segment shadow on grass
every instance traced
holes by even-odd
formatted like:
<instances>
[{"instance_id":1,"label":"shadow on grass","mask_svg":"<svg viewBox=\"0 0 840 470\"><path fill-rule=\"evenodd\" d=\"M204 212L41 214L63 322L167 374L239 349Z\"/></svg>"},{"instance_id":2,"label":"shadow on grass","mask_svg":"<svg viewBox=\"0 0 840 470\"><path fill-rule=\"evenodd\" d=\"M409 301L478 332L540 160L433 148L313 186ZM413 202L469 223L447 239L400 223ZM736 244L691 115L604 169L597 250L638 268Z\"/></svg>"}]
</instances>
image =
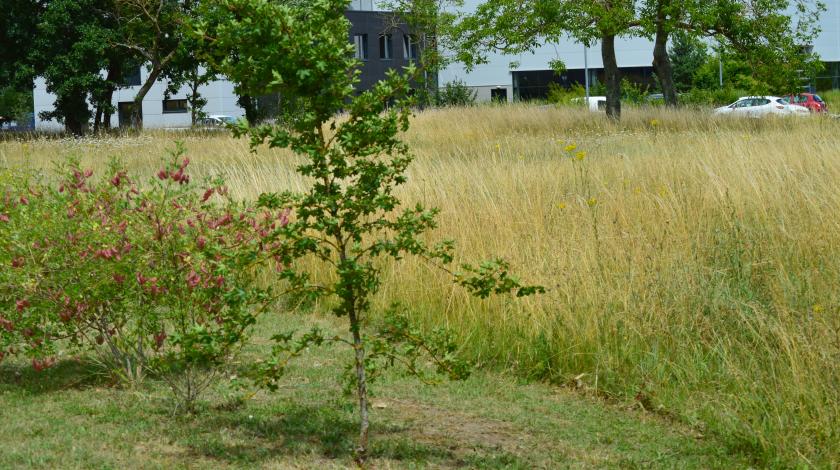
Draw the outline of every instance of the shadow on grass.
<instances>
[{"instance_id":1,"label":"shadow on grass","mask_svg":"<svg viewBox=\"0 0 840 470\"><path fill-rule=\"evenodd\" d=\"M59 362L52 367L39 372L27 364L21 363L6 364L0 365L0 390L16 391L32 395L49 393L71 389L83 389L112 383L111 378L104 371L101 365L90 361L65 360Z\"/></svg>"},{"instance_id":2,"label":"shadow on grass","mask_svg":"<svg viewBox=\"0 0 840 470\"><path fill-rule=\"evenodd\" d=\"M233 464L257 465L278 459L294 461L309 462L315 456L351 466L358 432L358 425L352 410L343 406L288 404L273 413L273 417L246 415L247 411L214 416L201 424L202 430L191 429L185 443L196 455ZM447 466L469 466L473 468L530 468L516 456L479 447L461 448L454 442L424 442L415 438L413 429L379 421L371 425L371 459L397 461L406 464L431 464Z\"/></svg>"}]
</instances>

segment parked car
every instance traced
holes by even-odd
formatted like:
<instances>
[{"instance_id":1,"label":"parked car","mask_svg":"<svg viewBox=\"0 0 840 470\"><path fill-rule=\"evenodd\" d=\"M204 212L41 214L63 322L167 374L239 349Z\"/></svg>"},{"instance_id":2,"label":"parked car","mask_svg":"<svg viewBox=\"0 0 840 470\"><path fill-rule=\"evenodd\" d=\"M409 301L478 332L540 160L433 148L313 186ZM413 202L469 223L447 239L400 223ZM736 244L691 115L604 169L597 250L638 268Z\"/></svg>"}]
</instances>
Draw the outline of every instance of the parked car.
<instances>
[{"instance_id":1,"label":"parked car","mask_svg":"<svg viewBox=\"0 0 840 470\"><path fill-rule=\"evenodd\" d=\"M800 93L787 96L786 99L793 105L805 107L810 111L814 113L826 113L828 110L827 105L819 95L811 93Z\"/></svg>"},{"instance_id":2,"label":"parked car","mask_svg":"<svg viewBox=\"0 0 840 470\"><path fill-rule=\"evenodd\" d=\"M211 115L201 121L202 126L215 127L223 127L227 125L231 125L236 123L237 119L231 116L225 115Z\"/></svg>"},{"instance_id":3,"label":"parked car","mask_svg":"<svg viewBox=\"0 0 840 470\"><path fill-rule=\"evenodd\" d=\"M587 102L585 97L574 98L570 101L574 104L581 105L587 107L591 111L597 112L598 111L602 111L606 109L606 96L590 96Z\"/></svg>"},{"instance_id":4,"label":"parked car","mask_svg":"<svg viewBox=\"0 0 840 470\"><path fill-rule=\"evenodd\" d=\"M751 96L749 97L741 97L735 102L729 105L715 109L714 113L718 115L724 115L750 117L758 118L770 115L786 116L793 115L807 115L811 112L806 108L792 105L784 98L773 96Z\"/></svg>"}]
</instances>

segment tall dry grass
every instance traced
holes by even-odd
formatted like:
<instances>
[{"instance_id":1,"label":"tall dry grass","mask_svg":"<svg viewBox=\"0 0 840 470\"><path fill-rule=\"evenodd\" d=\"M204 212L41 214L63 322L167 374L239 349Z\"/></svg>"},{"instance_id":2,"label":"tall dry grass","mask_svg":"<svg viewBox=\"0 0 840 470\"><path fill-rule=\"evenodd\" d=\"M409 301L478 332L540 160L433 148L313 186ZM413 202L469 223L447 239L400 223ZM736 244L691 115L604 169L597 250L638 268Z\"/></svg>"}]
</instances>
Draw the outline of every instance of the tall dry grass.
<instances>
[{"instance_id":1,"label":"tall dry grass","mask_svg":"<svg viewBox=\"0 0 840 470\"><path fill-rule=\"evenodd\" d=\"M446 324L461 336L465 351L484 364L558 382L583 381L588 389L670 413L755 454L760 465L830 467L840 461L840 200L840 124L830 119L721 121L698 113L630 110L620 124L574 110L509 105L419 113L407 138L417 157L403 196L442 209L437 236L455 238L461 259L474 260L500 255L510 260L521 278L547 286L548 294L524 300L499 298L483 301L469 298L441 273L410 259L388 270L378 306L398 300L414 309L418 320L428 325ZM279 151L248 152L247 143L222 136L184 136L195 175L224 175L236 195L251 199L263 191L301 188L306 183L293 173L295 157ZM179 135L162 133L115 140L5 142L0 145L0 164L43 170L66 155L79 155L88 164L100 169L109 155L121 156L134 171L153 176L158 159Z\"/></svg>"}]
</instances>

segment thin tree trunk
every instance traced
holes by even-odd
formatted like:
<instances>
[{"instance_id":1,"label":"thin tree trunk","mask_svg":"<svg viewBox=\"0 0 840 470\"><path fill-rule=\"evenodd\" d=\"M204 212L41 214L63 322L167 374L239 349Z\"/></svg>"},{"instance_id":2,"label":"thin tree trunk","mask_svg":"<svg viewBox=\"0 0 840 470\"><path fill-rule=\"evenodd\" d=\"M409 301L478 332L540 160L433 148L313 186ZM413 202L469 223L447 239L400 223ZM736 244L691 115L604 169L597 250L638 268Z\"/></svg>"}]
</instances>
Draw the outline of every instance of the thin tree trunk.
<instances>
[{"instance_id":1,"label":"thin tree trunk","mask_svg":"<svg viewBox=\"0 0 840 470\"><path fill-rule=\"evenodd\" d=\"M360 424L358 445L355 451L355 459L359 467L363 465L368 456L369 428L369 414L366 381L365 358L365 349L361 334L361 320L357 308L355 294L351 292L347 298L343 299L348 304L348 315L353 341L353 346L355 354L355 368L357 384L357 396L359 403ZM347 261L346 248L341 236L336 237L339 247L339 258L343 264Z\"/></svg>"},{"instance_id":2,"label":"thin tree trunk","mask_svg":"<svg viewBox=\"0 0 840 470\"><path fill-rule=\"evenodd\" d=\"M604 67L606 91L606 112L607 116L618 121L621 115L621 84L615 51L615 35L604 35L602 38L602 56Z\"/></svg>"},{"instance_id":3,"label":"thin tree trunk","mask_svg":"<svg viewBox=\"0 0 840 470\"><path fill-rule=\"evenodd\" d=\"M673 76L673 72L667 48L669 33L664 24L666 20L665 15L661 5L657 14L657 28L654 45L653 62L653 68L659 80L663 93L665 104L671 107L677 106L678 102Z\"/></svg>"},{"instance_id":4,"label":"thin tree trunk","mask_svg":"<svg viewBox=\"0 0 840 470\"><path fill-rule=\"evenodd\" d=\"M97 105L96 112L94 123L94 129L93 127L94 134L98 134L100 129L100 125L102 121L103 113L103 107L101 102Z\"/></svg>"},{"instance_id":5,"label":"thin tree trunk","mask_svg":"<svg viewBox=\"0 0 840 470\"><path fill-rule=\"evenodd\" d=\"M190 102L191 122L193 127L197 125L197 122L200 109L197 108L196 104L200 98L199 96L198 89L200 85L198 79L198 75L197 70L194 75L190 85L191 89Z\"/></svg>"},{"instance_id":6,"label":"thin tree trunk","mask_svg":"<svg viewBox=\"0 0 840 470\"><path fill-rule=\"evenodd\" d=\"M349 318L351 325L351 330L353 337L353 345L355 352L355 364L357 383L357 394L359 402L360 424L359 439L356 451L356 462L361 465L367 459L369 435L369 423L368 402L366 384L365 357L365 351L360 332L361 325L354 307L349 314Z\"/></svg>"}]
</instances>

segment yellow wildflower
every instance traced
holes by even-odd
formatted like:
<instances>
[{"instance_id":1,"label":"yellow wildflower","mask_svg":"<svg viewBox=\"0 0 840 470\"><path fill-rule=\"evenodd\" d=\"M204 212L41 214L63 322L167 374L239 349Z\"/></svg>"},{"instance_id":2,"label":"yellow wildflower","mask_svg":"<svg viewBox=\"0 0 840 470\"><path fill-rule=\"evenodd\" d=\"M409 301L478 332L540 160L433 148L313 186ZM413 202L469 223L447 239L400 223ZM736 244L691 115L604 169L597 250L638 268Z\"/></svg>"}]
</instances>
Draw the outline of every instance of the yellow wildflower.
<instances>
[{"instance_id":1,"label":"yellow wildflower","mask_svg":"<svg viewBox=\"0 0 840 470\"><path fill-rule=\"evenodd\" d=\"M597 204L598 203L597 199L593 197L594 198L589 198L589 200L587 202L588 206L592 208L594 208Z\"/></svg>"},{"instance_id":2,"label":"yellow wildflower","mask_svg":"<svg viewBox=\"0 0 840 470\"><path fill-rule=\"evenodd\" d=\"M572 143L571 143L565 147L565 151L567 152L571 152L575 150L577 148L576 144Z\"/></svg>"},{"instance_id":3,"label":"yellow wildflower","mask_svg":"<svg viewBox=\"0 0 840 470\"><path fill-rule=\"evenodd\" d=\"M582 161L586 157L586 153L582 151L579 151L575 156L575 157L578 161Z\"/></svg>"},{"instance_id":4,"label":"yellow wildflower","mask_svg":"<svg viewBox=\"0 0 840 470\"><path fill-rule=\"evenodd\" d=\"M563 202L562 202L557 205L558 210L559 209L561 209L561 210L566 208L566 204Z\"/></svg>"}]
</instances>

